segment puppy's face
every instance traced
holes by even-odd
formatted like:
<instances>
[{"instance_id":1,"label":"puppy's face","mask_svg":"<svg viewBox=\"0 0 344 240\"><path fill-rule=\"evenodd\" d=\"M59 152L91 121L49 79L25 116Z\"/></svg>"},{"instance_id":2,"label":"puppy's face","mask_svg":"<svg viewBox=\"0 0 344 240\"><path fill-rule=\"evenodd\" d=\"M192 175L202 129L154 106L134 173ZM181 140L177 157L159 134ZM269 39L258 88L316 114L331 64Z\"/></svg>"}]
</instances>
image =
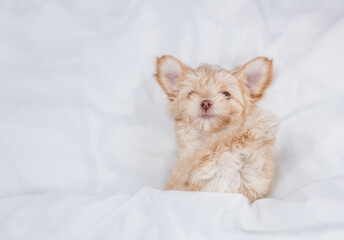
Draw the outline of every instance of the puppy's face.
<instances>
[{"instance_id":1,"label":"puppy's face","mask_svg":"<svg viewBox=\"0 0 344 240\"><path fill-rule=\"evenodd\" d=\"M200 130L214 132L226 126L243 123L246 115L255 104L255 102L262 98L266 87L270 84L272 77L272 63L269 59L261 57L254 59L242 67L232 71L209 65L203 65L195 69L191 69L172 56L164 56L157 59L157 68L156 79L169 98L172 110L176 118L183 121Z\"/></svg>"}]
</instances>

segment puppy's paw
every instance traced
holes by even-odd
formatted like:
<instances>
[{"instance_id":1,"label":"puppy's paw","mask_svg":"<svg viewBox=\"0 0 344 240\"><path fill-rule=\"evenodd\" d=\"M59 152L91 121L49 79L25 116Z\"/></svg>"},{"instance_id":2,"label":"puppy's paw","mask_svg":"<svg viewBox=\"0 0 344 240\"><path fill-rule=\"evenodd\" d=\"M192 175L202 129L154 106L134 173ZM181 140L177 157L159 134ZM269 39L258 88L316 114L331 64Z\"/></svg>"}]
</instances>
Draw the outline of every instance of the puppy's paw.
<instances>
[{"instance_id":1,"label":"puppy's paw","mask_svg":"<svg viewBox=\"0 0 344 240\"><path fill-rule=\"evenodd\" d=\"M221 144L222 145L217 145L213 147L201 157L201 159L198 163L194 165L189 174L188 182L191 184L195 184L199 185L199 182L203 182L213 178L215 175L219 170L221 168L222 162L226 161L231 158L232 154L230 151L229 147L226 146Z\"/></svg>"}]
</instances>

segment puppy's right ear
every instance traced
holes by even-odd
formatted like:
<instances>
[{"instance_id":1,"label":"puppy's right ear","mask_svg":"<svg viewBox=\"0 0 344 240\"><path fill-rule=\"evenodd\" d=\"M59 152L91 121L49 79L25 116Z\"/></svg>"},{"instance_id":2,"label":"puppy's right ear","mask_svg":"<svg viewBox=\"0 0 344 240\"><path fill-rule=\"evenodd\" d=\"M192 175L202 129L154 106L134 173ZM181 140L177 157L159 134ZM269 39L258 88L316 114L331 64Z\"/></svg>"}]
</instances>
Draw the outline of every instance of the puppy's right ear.
<instances>
[{"instance_id":1,"label":"puppy's right ear","mask_svg":"<svg viewBox=\"0 0 344 240\"><path fill-rule=\"evenodd\" d=\"M179 79L183 72L187 70L189 68L186 66L177 59L171 56L165 55L157 59L156 64L156 72L155 76L157 81L165 92L168 95L169 99L173 99L177 94L179 89L178 88Z\"/></svg>"}]
</instances>

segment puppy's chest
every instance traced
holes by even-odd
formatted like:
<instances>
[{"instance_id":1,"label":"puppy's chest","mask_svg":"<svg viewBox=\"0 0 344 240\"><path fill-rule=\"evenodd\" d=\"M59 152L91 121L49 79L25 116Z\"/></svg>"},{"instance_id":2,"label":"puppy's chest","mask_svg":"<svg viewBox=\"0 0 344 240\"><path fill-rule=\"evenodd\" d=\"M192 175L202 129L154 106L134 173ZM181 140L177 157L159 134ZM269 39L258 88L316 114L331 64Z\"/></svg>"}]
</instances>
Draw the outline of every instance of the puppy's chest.
<instances>
[{"instance_id":1,"label":"puppy's chest","mask_svg":"<svg viewBox=\"0 0 344 240\"><path fill-rule=\"evenodd\" d=\"M209 156L207 160L209 164L204 164L204 168L200 171L203 172L203 176L199 176L200 180L204 180L205 184L201 190L204 191L231 192L236 192L240 187L243 183L244 179L248 179L248 176L243 176L248 173L244 169L252 168L252 149L243 147L229 150L225 151L215 152L213 156Z\"/></svg>"},{"instance_id":2,"label":"puppy's chest","mask_svg":"<svg viewBox=\"0 0 344 240\"><path fill-rule=\"evenodd\" d=\"M203 191L232 192L236 192L249 176L245 176L248 172L244 170L247 169L254 168L254 164L253 153L255 149L254 144L247 144L243 143L241 138L237 139L227 138L219 138L223 141L218 141L214 142L214 138L205 139L196 141L199 146L194 148L194 154L195 158L193 162L193 169L197 169L197 171L191 173L191 179L196 183L202 182L203 183L199 190ZM251 140L246 139L246 143Z\"/></svg>"}]
</instances>

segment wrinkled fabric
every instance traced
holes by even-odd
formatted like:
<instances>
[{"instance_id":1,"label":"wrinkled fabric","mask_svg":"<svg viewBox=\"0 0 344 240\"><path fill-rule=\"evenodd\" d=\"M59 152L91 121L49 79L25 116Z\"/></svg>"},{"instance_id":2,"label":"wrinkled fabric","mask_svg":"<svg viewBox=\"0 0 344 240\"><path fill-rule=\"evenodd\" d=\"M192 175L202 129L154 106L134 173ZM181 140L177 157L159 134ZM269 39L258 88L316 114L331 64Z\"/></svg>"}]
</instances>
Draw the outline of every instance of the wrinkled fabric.
<instances>
[{"instance_id":1,"label":"wrinkled fabric","mask_svg":"<svg viewBox=\"0 0 344 240\"><path fill-rule=\"evenodd\" d=\"M32 0L28 1L1 1L0 7L0 239L281 239L344 239L344 78L342 73L344 60L344 1L321 1L130 1ZM274 60L275 79L259 106L275 113L281 120L275 151L276 163L276 176L271 196L249 205L246 199L239 194L163 191L165 184L177 159L173 119L166 109L166 97L153 78L156 57L169 53L193 68L205 62L232 69L257 56L266 56Z\"/></svg>"}]
</instances>

